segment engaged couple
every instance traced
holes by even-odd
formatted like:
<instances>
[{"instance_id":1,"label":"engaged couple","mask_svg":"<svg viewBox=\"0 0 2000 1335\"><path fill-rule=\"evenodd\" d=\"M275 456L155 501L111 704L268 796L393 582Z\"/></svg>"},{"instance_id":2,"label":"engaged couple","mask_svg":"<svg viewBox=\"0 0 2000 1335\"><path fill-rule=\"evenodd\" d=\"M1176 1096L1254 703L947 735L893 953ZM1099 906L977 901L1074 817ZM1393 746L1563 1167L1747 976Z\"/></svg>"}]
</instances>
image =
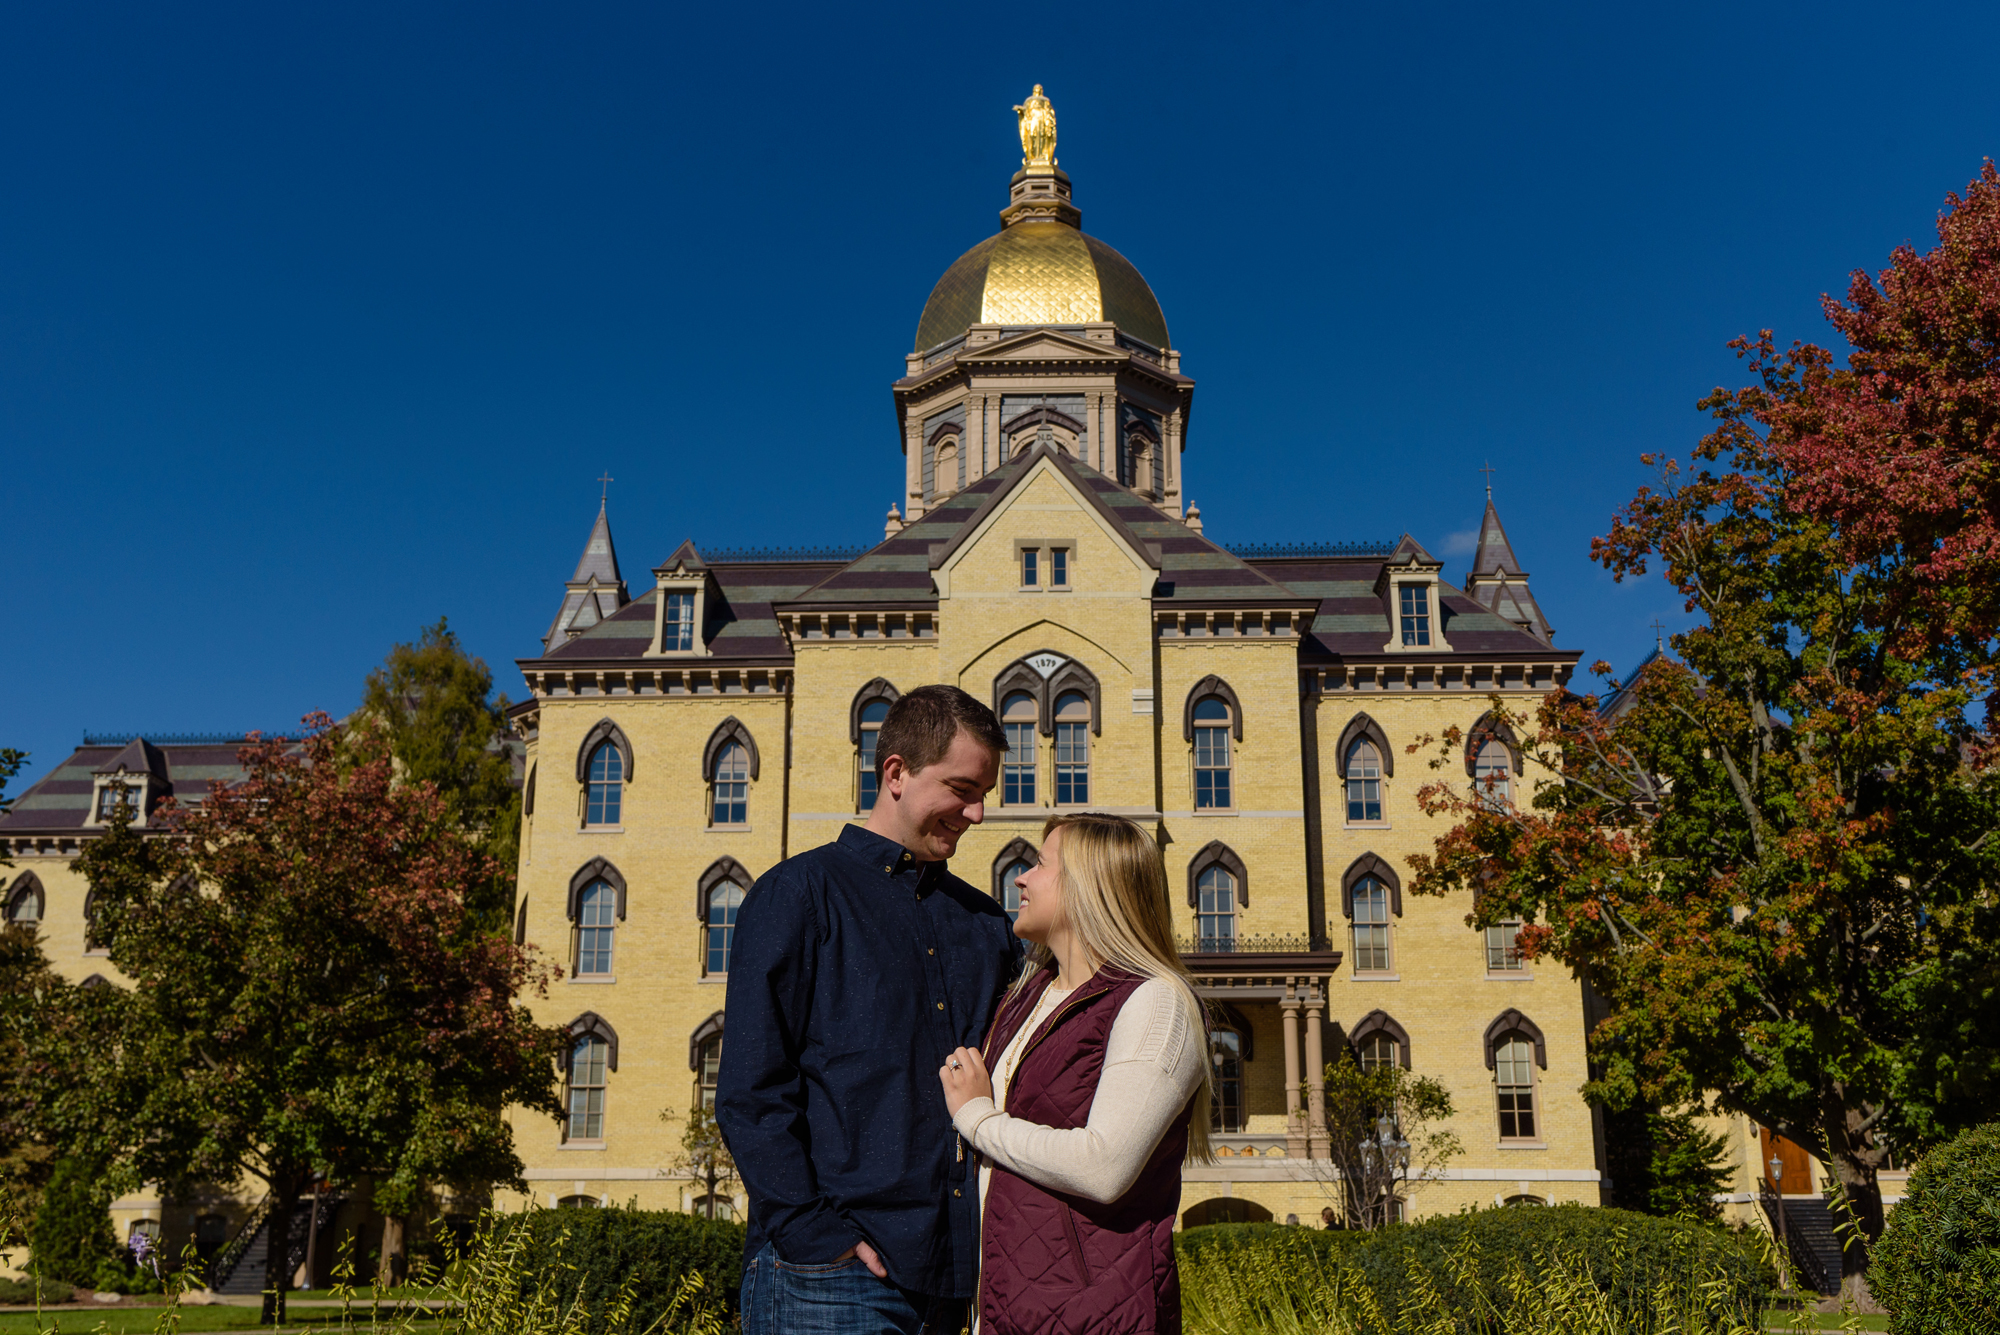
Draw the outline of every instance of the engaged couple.
<instances>
[{"instance_id":1,"label":"engaged couple","mask_svg":"<svg viewBox=\"0 0 2000 1335\"><path fill-rule=\"evenodd\" d=\"M717 1115L750 1197L741 1311L745 1335L990 1335L1180 1331L1180 1302L1172 1238L1183 1160L1207 1158L1210 1096L1203 1011L1173 943L1164 867L1155 843L1129 819L1086 812L1048 820L1038 863L1021 878L1018 920L946 867L966 829L981 822L1007 743L994 712L958 688L940 685L915 689L891 706L877 741L878 798L864 825L770 870L744 899L737 921Z\"/></svg>"}]
</instances>

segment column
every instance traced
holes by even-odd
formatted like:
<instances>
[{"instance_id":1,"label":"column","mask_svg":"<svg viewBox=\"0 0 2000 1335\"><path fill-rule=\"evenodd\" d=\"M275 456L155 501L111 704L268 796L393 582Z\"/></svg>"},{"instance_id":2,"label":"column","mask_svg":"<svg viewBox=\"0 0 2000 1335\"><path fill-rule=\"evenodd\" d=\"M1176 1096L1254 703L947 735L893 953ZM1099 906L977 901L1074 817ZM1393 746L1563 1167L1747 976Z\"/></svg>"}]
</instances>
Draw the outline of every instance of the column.
<instances>
[{"instance_id":1,"label":"column","mask_svg":"<svg viewBox=\"0 0 2000 1335\"><path fill-rule=\"evenodd\" d=\"M1285 1097L1287 1140L1287 1156L1295 1159L1307 1157L1307 1147L1300 1102L1299 1043L1299 1005L1293 980L1287 979L1286 998L1281 1002L1285 1076Z\"/></svg>"},{"instance_id":2,"label":"column","mask_svg":"<svg viewBox=\"0 0 2000 1335\"><path fill-rule=\"evenodd\" d=\"M986 397L982 394L970 395L967 402L968 428L966 446L968 485L984 475L988 469L987 442Z\"/></svg>"},{"instance_id":3,"label":"column","mask_svg":"<svg viewBox=\"0 0 2000 1335\"><path fill-rule=\"evenodd\" d=\"M904 512L906 522L913 522L923 514L925 507L922 480L923 444L921 420L912 409L906 416L906 503Z\"/></svg>"},{"instance_id":4,"label":"column","mask_svg":"<svg viewBox=\"0 0 2000 1335\"><path fill-rule=\"evenodd\" d=\"M1325 1066L1322 1045L1322 1031L1325 1000L1325 980L1320 977L1308 980L1308 990L1305 1002L1305 1042L1307 1071L1306 1086L1306 1118L1308 1125L1308 1154L1316 1146L1323 1155L1330 1157L1326 1138L1324 1094Z\"/></svg>"}]
</instances>

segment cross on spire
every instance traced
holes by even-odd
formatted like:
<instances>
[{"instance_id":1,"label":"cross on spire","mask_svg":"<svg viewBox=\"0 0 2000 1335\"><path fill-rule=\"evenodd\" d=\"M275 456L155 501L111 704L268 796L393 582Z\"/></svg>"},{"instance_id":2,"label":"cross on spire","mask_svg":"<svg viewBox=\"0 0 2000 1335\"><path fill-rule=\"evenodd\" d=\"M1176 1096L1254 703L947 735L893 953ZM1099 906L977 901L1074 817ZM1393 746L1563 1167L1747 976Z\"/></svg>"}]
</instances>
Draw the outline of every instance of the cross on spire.
<instances>
[{"instance_id":1,"label":"cross on spire","mask_svg":"<svg viewBox=\"0 0 2000 1335\"><path fill-rule=\"evenodd\" d=\"M1485 487L1487 499L1491 499L1492 490L1491 483L1491 475L1496 471L1490 464L1490 460L1478 470L1486 475Z\"/></svg>"},{"instance_id":2,"label":"cross on spire","mask_svg":"<svg viewBox=\"0 0 2000 1335\"><path fill-rule=\"evenodd\" d=\"M601 476L599 480L601 484L601 505L608 502L608 485L615 480L608 472L608 469L605 474Z\"/></svg>"},{"instance_id":3,"label":"cross on spire","mask_svg":"<svg viewBox=\"0 0 2000 1335\"><path fill-rule=\"evenodd\" d=\"M1662 623L1656 616L1650 624L1656 633L1656 650L1663 650L1663 628Z\"/></svg>"}]
</instances>

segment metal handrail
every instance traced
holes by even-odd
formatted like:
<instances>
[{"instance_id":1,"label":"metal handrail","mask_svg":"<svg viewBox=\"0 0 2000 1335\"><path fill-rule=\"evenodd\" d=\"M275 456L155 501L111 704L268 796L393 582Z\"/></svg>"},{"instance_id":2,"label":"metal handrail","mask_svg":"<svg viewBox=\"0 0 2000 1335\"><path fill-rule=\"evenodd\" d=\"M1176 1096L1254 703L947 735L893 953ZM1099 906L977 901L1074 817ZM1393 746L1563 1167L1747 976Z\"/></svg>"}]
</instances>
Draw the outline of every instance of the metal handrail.
<instances>
[{"instance_id":1,"label":"metal handrail","mask_svg":"<svg viewBox=\"0 0 2000 1335\"><path fill-rule=\"evenodd\" d=\"M1839 1291L1838 1280L1830 1280L1818 1252L1808 1243L1802 1243L1798 1231L1782 1218L1783 1201L1774 1193L1760 1188L1758 1194L1760 1202L1774 1231L1781 1237L1786 1254L1794 1268L1795 1282L1802 1279L1812 1291L1823 1294Z\"/></svg>"},{"instance_id":2,"label":"metal handrail","mask_svg":"<svg viewBox=\"0 0 2000 1335\"><path fill-rule=\"evenodd\" d=\"M1223 937L1178 938L1176 948L1183 955L1295 954L1330 949L1326 936L1315 938L1307 934L1260 934Z\"/></svg>"},{"instance_id":3,"label":"metal handrail","mask_svg":"<svg viewBox=\"0 0 2000 1335\"><path fill-rule=\"evenodd\" d=\"M248 1252L249 1246L272 1209L274 1198L267 1194L246 1218L235 1234L212 1258L208 1267L208 1288L217 1289L227 1282Z\"/></svg>"}]
</instances>

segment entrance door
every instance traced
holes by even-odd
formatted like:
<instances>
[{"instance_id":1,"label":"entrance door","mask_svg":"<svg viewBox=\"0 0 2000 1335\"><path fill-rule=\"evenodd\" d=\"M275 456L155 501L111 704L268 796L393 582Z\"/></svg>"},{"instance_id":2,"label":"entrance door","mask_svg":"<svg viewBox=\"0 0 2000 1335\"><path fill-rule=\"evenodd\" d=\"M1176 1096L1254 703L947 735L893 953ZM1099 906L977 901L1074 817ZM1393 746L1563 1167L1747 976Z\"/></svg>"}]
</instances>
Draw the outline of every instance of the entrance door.
<instances>
[{"instance_id":1,"label":"entrance door","mask_svg":"<svg viewBox=\"0 0 2000 1335\"><path fill-rule=\"evenodd\" d=\"M1760 1161L1753 1176L1774 1190L1781 1185L1783 1195L1808 1195L1815 1194L1809 1153L1801 1146L1767 1128L1760 1128ZM1783 1166L1781 1184L1771 1184L1769 1162L1775 1156Z\"/></svg>"}]
</instances>

